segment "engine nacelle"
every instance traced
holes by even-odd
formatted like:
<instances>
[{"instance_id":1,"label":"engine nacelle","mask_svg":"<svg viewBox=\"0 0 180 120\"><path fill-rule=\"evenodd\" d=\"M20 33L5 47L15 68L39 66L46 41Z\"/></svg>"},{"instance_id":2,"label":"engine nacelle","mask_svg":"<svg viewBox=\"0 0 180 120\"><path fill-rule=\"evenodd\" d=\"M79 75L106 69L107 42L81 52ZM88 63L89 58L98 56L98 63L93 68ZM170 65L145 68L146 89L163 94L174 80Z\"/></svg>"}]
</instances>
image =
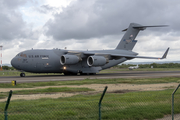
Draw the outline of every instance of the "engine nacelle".
<instances>
[{"instance_id":1,"label":"engine nacelle","mask_svg":"<svg viewBox=\"0 0 180 120\"><path fill-rule=\"evenodd\" d=\"M62 57L61 55L60 62L62 65L72 65L77 63L81 60L80 59L78 56L74 55L63 55Z\"/></svg>"},{"instance_id":2,"label":"engine nacelle","mask_svg":"<svg viewBox=\"0 0 180 120\"><path fill-rule=\"evenodd\" d=\"M101 56L89 56L87 60L87 64L90 66L102 66L106 64L107 63L107 59L105 57Z\"/></svg>"}]
</instances>

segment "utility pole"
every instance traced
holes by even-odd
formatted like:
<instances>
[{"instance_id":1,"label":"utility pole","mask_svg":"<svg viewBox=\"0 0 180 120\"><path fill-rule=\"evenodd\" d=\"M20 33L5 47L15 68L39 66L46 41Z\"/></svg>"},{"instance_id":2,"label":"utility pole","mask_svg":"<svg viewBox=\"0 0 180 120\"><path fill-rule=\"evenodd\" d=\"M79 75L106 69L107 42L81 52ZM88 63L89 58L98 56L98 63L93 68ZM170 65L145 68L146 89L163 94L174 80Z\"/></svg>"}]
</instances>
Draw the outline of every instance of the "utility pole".
<instances>
[{"instance_id":1,"label":"utility pole","mask_svg":"<svg viewBox=\"0 0 180 120\"><path fill-rule=\"evenodd\" d=\"M0 51L1 49L0 53L1 51L0 59L1 61L0 60L1 64L1 72L2 70L2 50L3 46L1 44L0 46Z\"/></svg>"}]
</instances>

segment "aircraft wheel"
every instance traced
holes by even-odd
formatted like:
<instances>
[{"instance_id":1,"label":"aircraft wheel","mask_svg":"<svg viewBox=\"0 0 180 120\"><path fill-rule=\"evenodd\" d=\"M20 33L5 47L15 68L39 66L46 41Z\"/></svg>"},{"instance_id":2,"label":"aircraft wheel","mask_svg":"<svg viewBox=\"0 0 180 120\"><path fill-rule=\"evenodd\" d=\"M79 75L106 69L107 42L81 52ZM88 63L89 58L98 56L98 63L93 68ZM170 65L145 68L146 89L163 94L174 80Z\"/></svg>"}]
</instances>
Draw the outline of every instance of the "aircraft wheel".
<instances>
[{"instance_id":1,"label":"aircraft wheel","mask_svg":"<svg viewBox=\"0 0 180 120\"><path fill-rule=\"evenodd\" d=\"M83 75L83 73L80 73L80 75Z\"/></svg>"},{"instance_id":2,"label":"aircraft wheel","mask_svg":"<svg viewBox=\"0 0 180 120\"><path fill-rule=\"evenodd\" d=\"M71 73L71 75L77 75L79 73Z\"/></svg>"},{"instance_id":3,"label":"aircraft wheel","mask_svg":"<svg viewBox=\"0 0 180 120\"><path fill-rule=\"evenodd\" d=\"M91 73L88 75L96 75L96 73Z\"/></svg>"},{"instance_id":4,"label":"aircraft wheel","mask_svg":"<svg viewBox=\"0 0 180 120\"><path fill-rule=\"evenodd\" d=\"M72 73L70 72L64 72L64 75L72 75Z\"/></svg>"},{"instance_id":5,"label":"aircraft wheel","mask_svg":"<svg viewBox=\"0 0 180 120\"><path fill-rule=\"evenodd\" d=\"M64 75L77 75L77 73L68 72L64 72Z\"/></svg>"},{"instance_id":6,"label":"aircraft wheel","mask_svg":"<svg viewBox=\"0 0 180 120\"><path fill-rule=\"evenodd\" d=\"M20 76L21 77L25 77L25 73L21 73Z\"/></svg>"},{"instance_id":7,"label":"aircraft wheel","mask_svg":"<svg viewBox=\"0 0 180 120\"><path fill-rule=\"evenodd\" d=\"M64 72L64 75L71 75L67 72Z\"/></svg>"},{"instance_id":8,"label":"aircraft wheel","mask_svg":"<svg viewBox=\"0 0 180 120\"><path fill-rule=\"evenodd\" d=\"M80 73L80 75L87 75L87 73Z\"/></svg>"}]
</instances>

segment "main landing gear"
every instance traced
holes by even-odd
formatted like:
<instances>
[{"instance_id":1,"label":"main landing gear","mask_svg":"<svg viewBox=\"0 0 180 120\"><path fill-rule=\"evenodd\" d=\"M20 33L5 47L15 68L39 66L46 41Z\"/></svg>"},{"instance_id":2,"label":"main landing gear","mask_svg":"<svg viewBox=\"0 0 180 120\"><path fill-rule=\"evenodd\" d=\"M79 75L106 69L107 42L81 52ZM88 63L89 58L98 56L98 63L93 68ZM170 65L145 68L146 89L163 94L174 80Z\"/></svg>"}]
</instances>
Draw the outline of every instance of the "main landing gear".
<instances>
[{"instance_id":1,"label":"main landing gear","mask_svg":"<svg viewBox=\"0 0 180 120\"><path fill-rule=\"evenodd\" d=\"M80 73L80 75L96 75L96 73Z\"/></svg>"},{"instance_id":2,"label":"main landing gear","mask_svg":"<svg viewBox=\"0 0 180 120\"><path fill-rule=\"evenodd\" d=\"M64 72L64 75L67 75L65 76L70 75L77 75L78 73L66 72Z\"/></svg>"},{"instance_id":3,"label":"main landing gear","mask_svg":"<svg viewBox=\"0 0 180 120\"><path fill-rule=\"evenodd\" d=\"M64 72L64 75L68 76L69 75L96 75L96 73L81 73L83 72L78 73L66 72Z\"/></svg>"},{"instance_id":4,"label":"main landing gear","mask_svg":"<svg viewBox=\"0 0 180 120\"><path fill-rule=\"evenodd\" d=\"M20 77L25 77L25 73L20 73Z\"/></svg>"}]
</instances>

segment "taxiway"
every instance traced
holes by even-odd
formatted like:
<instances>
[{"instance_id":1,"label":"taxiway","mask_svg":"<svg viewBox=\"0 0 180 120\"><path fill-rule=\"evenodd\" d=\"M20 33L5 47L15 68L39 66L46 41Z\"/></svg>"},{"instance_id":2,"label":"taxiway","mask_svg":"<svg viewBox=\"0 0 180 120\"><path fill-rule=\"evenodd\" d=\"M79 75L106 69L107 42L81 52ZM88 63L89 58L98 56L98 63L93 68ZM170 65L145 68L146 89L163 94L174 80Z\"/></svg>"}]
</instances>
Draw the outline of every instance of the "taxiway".
<instances>
[{"instance_id":1,"label":"taxiway","mask_svg":"<svg viewBox=\"0 0 180 120\"><path fill-rule=\"evenodd\" d=\"M37 82L54 81L58 81L75 80L83 80L88 78L89 79L102 79L119 78L151 78L168 77L180 77L180 71L148 71L120 71L122 72L114 73L100 73L96 75L81 75L73 76L55 75L38 75L22 77L17 76L1 77L0 78L0 83L9 83L13 80L17 80L15 81L19 83L32 82Z\"/></svg>"}]
</instances>

